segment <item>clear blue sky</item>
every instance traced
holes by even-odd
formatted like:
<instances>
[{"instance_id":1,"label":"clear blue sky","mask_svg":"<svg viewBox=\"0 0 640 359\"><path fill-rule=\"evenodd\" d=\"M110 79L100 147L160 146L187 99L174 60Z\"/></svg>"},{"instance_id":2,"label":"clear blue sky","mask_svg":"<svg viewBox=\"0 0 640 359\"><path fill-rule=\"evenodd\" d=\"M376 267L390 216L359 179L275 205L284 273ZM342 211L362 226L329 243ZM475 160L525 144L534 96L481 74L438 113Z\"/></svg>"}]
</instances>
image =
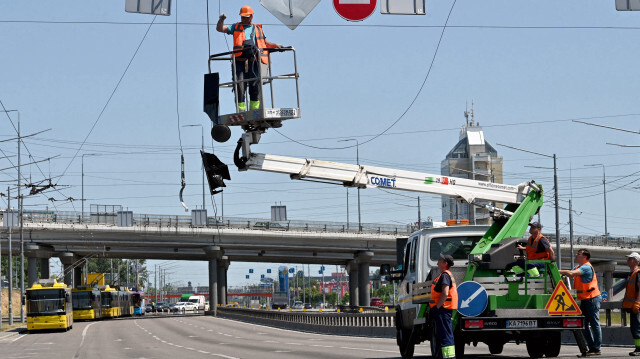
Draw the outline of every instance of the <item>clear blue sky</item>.
<instances>
[{"instance_id":1,"label":"clear blue sky","mask_svg":"<svg viewBox=\"0 0 640 359\"><path fill-rule=\"evenodd\" d=\"M427 1L427 16L393 16L376 13L361 23L347 23L334 12L331 1L322 1L297 29L291 32L254 0L245 2L255 8L254 22L263 23L268 40L297 48L303 118L285 122L279 132L305 145L292 142L275 131L268 131L254 151L355 163L355 149L315 149L304 145L326 148L345 147L339 139L356 138L363 143L388 128L416 100L403 118L383 136L360 146L360 163L439 173L441 160L457 141L466 103L475 102L476 120L483 126L487 140L558 156L561 207L566 208L572 195L576 233L591 235L604 233L602 168L584 166L597 163L606 164L609 233L638 236L638 187L640 183L638 148L613 147L606 142L640 146L639 135L574 123L573 118L637 131L640 127L638 45L640 12L616 12L614 1L585 2L580 0L554 1L458 0L454 6L429 77L420 91L453 1ZM207 133L211 121L202 111L202 76L207 70L206 1L173 1L173 16L156 18L138 52L106 108L107 103L154 16L124 13L124 0L105 2L24 0L0 3L0 65L1 73L0 98L6 109L19 109L23 135L50 128L48 132L25 140L24 161L59 156L23 170L33 182L53 176L59 190L24 199L27 208L54 208L60 211L80 211L81 201L69 202L64 198L81 198L81 154L100 154L84 159L86 211L91 204L119 204L137 213L184 214L177 195L180 188L180 143L185 154L188 186L184 194L189 207L201 206L200 128L179 128L179 124L203 124L207 150L213 145ZM239 173L233 168L224 199L224 216L269 218L272 203L286 204L290 219L346 221L346 191L343 187L290 181L287 176L259 173ZM375 190L362 191L362 221L404 224L417 221L417 200ZM504 161L504 182L514 184L534 178L552 195L553 171L524 166L552 167L552 160L496 146ZM210 1L211 53L226 51L231 39L214 31L219 11L229 14L228 23L238 21L238 1ZM422 195L422 215L440 219L440 198ZM215 152L229 165L239 129L234 129L231 142L214 145ZM177 273L175 280L206 283L205 263L184 266L202 268L202 277ZM541 214L547 230L554 231L553 205L550 197ZM241 283L250 264L232 264L231 282ZM0 139L15 137L15 131L3 115ZM16 143L0 143L4 156L16 156ZM355 191L350 191L351 219L357 218ZM568 210L561 210L561 231L568 232ZM15 170L2 171L0 181L16 180ZM3 168L11 166L17 158L1 159ZM207 207L211 214L214 201L207 195ZM217 213L221 213L220 198L216 195ZM228 77L226 64L217 69ZM177 79L176 83L176 16L177 20Z\"/></svg>"}]
</instances>

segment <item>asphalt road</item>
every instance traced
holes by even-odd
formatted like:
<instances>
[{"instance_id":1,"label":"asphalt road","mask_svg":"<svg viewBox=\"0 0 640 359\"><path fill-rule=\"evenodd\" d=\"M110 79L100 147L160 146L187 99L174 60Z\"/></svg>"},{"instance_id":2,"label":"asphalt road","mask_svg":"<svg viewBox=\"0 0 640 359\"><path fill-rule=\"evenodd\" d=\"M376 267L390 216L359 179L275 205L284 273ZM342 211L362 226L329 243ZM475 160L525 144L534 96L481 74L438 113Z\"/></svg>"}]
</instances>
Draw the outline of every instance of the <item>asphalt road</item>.
<instances>
[{"instance_id":1,"label":"asphalt road","mask_svg":"<svg viewBox=\"0 0 640 359\"><path fill-rule=\"evenodd\" d=\"M0 358L7 359L49 358L170 358L174 359L201 358L253 358L264 359L325 358L399 358L395 339L351 337L305 333L273 328L200 315L165 315L90 322L76 322L70 332L54 332L11 335L0 333ZM466 353L469 358L527 358L525 345L506 344L503 354L496 356L490 355L486 346L480 344L477 348L466 346ZM629 348L605 347L601 358L613 358L628 357ZM576 358L577 347L564 345L560 354L561 358ZM428 358L428 343L417 346L415 358Z\"/></svg>"}]
</instances>

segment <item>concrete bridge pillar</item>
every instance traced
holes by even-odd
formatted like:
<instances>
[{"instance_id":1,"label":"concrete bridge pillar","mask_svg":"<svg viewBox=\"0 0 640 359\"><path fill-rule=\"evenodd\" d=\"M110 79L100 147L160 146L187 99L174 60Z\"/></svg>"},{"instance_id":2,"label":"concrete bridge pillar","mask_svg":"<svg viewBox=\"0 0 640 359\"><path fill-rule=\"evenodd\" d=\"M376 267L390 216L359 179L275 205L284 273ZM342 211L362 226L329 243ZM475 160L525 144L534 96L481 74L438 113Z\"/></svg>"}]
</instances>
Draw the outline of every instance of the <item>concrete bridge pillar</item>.
<instances>
[{"instance_id":1,"label":"concrete bridge pillar","mask_svg":"<svg viewBox=\"0 0 640 359\"><path fill-rule=\"evenodd\" d=\"M348 274L349 278L349 303L351 307L357 307L359 302L358 273L358 266L356 260L350 260L346 266L346 270Z\"/></svg>"},{"instance_id":2,"label":"concrete bridge pillar","mask_svg":"<svg viewBox=\"0 0 640 359\"><path fill-rule=\"evenodd\" d=\"M223 252L219 246L209 246L203 249L208 258L209 290L209 294L210 310L214 316L217 316L217 307L219 302L218 295L218 264L219 260L222 256Z\"/></svg>"},{"instance_id":3,"label":"concrete bridge pillar","mask_svg":"<svg viewBox=\"0 0 640 359\"><path fill-rule=\"evenodd\" d=\"M30 287L38 281L38 271L37 269L39 261L42 268L41 271L40 279L49 279L49 263L48 261L52 254L52 248L47 246L42 246L32 243L27 243L24 248L28 263L27 264L27 269L28 287ZM43 264L43 260L47 261Z\"/></svg>"},{"instance_id":4,"label":"concrete bridge pillar","mask_svg":"<svg viewBox=\"0 0 640 359\"><path fill-rule=\"evenodd\" d=\"M77 258L72 252L62 252L59 256L61 262L63 266L64 279L64 283L73 288L74 284L74 272L73 267Z\"/></svg>"},{"instance_id":5,"label":"concrete bridge pillar","mask_svg":"<svg viewBox=\"0 0 640 359\"><path fill-rule=\"evenodd\" d=\"M28 286L29 288L33 286L37 281L37 263L38 259L33 257L29 257L27 258L28 262L27 274L28 282Z\"/></svg>"},{"instance_id":6,"label":"concrete bridge pillar","mask_svg":"<svg viewBox=\"0 0 640 359\"><path fill-rule=\"evenodd\" d=\"M370 251L363 251L358 253L356 258L358 263L358 276L359 298L359 306L370 306L370 284L369 265L374 253Z\"/></svg>"},{"instance_id":7,"label":"concrete bridge pillar","mask_svg":"<svg viewBox=\"0 0 640 359\"><path fill-rule=\"evenodd\" d=\"M73 281L73 286L76 287L82 284L83 272L85 260L80 260L73 269L73 277L74 283Z\"/></svg>"},{"instance_id":8,"label":"concrete bridge pillar","mask_svg":"<svg viewBox=\"0 0 640 359\"><path fill-rule=\"evenodd\" d=\"M40 279L48 279L50 276L50 266L49 259L51 258L40 258Z\"/></svg>"},{"instance_id":9,"label":"concrete bridge pillar","mask_svg":"<svg viewBox=\"0 0 640 359\"><path fill-rule=\"evenodd\" d=\"M594 266L594 270L598 273L602 273L602 290L608 293L609 297L613 297L613 274L616 268L616 261L610 261L604 262L599 263Z\"/></svg>"},{"instance_id":10,"label":"concrete bridge pillar","mask_svg":"<svg viewBox=\"0 0 640 359\"><path fill-rule=\"evenodd\" d=\"M227 302L227 275L229 264L229 260L227 256L222 256L217 264L218 268L217 267L218 283L218 300L221 306L226 306Z\"/></svg>"}]
</instances>

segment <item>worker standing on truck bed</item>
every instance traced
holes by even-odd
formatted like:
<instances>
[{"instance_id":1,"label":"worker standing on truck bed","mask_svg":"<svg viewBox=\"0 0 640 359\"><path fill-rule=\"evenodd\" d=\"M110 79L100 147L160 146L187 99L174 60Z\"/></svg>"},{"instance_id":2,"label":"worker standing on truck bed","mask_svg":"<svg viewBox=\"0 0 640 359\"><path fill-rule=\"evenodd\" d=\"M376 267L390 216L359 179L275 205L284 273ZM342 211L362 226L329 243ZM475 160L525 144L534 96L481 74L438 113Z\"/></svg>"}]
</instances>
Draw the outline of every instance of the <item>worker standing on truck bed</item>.
<instances>
[{"instance_id":1,"label":"worker standing on truck bed","mask_svg":"<svg viewBox=\"0 0 640 359\"><path fill-rule=\"evenodd\" d=\"M442 351L442 357L445 359L455 358L455 346L452 325L452 310L458 309L458 299L456 282L449 269L454 265L453 257L449 255L440 254L440 258L437 263L441 273L433 282L431 288L431 298L429 304L431 308L431 315L435 322L435 328L439 344Z\"/></svg>"},{"instance_id":2,"label":"worker standing on truck bed","mask_svg":"<svg viewBox=\"0 0 640 359\"><path fill-rule=\"evenodd\" d=\"M630 356L640 356L640 316L639 312L640 308L640 276L637 275L640 271L639 265L640 261L640 254L633 252L629 255L627 255L627 264L630 268L630 272L626 282L626 289L623 301L623 310L630 312L630 328L632 336L634 340L635 350L629 353Z\"/></svg>"},{"instance_id":3,"label":"worker standing on truck bed","mask_svg":"<svg viewBox=\"0 0 640 359\"><path fill-rule=\"evenodd\" d=\"M589 261L590 257L590 252L586 249L580 249L576 254L576 261L578 264L571 270L558 270L561 275L574 278L574 287L577 292L577 299L581 301L580 308L586 319L586 325L583 330L584 336L588 346L589 350L580 356L589 356L600 355L601 340L602 336L599 315L602 300L601 293L599 289L595 271Z\"/></svg>"},{"instance_id":4,"label":"worker standing on truck bed","mask_svg":"<svg viewBox=\"0 0 640 359\"><path fill-rule=\"evenodd\" d=\"M236 23L230 27L223 24L226 17L224 13L220 15L216 28L218 32L225 33L233 36L235 65L234 81L241 81L248 79L255 78L256 80L248 82L249 86L250 106L250 110L256 110L260 108L260 86L259 81L261 68L261 64L268 64L268 53L263 49L270 48L281 48L282 45L271 43L267 41L262 29L262 25L252 23L254 12L250 6L246 5L240 9L241 22ZM245 99L245 82L239 82L234 89L238 103L238 108L241 112L247 110Z\"/></svg>"}]
</instances>

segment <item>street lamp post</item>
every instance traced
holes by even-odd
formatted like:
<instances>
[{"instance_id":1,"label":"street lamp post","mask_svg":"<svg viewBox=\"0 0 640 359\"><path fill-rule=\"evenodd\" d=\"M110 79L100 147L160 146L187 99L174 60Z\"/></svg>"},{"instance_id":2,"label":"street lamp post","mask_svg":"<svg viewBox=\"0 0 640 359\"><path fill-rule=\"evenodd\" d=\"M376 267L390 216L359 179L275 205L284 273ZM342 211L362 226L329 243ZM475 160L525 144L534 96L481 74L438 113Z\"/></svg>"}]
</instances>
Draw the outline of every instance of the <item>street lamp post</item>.
<instances>
[{"instance_id":1,"label":"street lamp post","mask_svg":"<svg viewBox=\"0 0 640 359\"><path fill-rule=\"evenodd\" d=\"M202 209L206 209L205 204L205 173L204 164L202 164ZM201 145L201 149L203 153L204 151L204 132L202 124L192 124L188 125L184 125L181 127L201 127L201 138L202 140Z\"/></svg>"},{"instance_id":2,"label":"street lamp post","mask_svg":"<svg viewBox=\"0 0 640 359\"><path fill-rule=\"evenodd\" d=\"M359 184L357 188L358 198L358 225L359 231L362 231L361 212L360 191L360 187ZM359 141L356 139L351 138L349 139L340 140L339 142L354 141L356 142L357 165L360 166L359 161Z\"/></svg>"},{"instance_id":3,"label":"street lamp post","mask_svg":"<svg viewBox=\"0 0 640 359\"><path fill-rule=\"evenodd\" d=\"M608 233L607 218L607 213L606 184L606 180L605 165L603 164L588 164L587 167L600 166L602 166L603 174L603 182L602 180L603 185L604 207L604 221L605 231L604 233L606 238L608 238L609 232Z\"/></svg>"},{"instance_id":4,"label":"street lamp post","mask_svg":"<svg viewBox=\"0 0 640 359\"><path fill-rule=\"evenodd\" d=\"M549 158L553 158L554 182L554 189L555 211L555 221L556 243L557 261L557 265L561 270L561 257L560 238L559 215L558 183L557 170L557 158L556 154L550 155L540 153L498 143L498 145L520 151L538 155Z\"/></svg>"}]
</instances>

